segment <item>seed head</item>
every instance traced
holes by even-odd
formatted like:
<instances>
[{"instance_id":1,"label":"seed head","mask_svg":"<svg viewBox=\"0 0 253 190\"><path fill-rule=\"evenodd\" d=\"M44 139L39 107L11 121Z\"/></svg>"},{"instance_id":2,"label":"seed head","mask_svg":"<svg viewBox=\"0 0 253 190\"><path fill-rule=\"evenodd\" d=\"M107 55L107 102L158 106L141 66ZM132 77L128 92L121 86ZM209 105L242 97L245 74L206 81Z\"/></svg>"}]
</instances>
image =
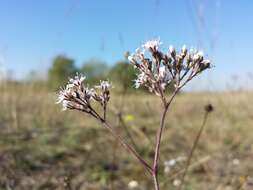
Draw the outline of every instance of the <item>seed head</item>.
<instances>
[{"instance_id":1,"label":"seed head","mask_svg":"<svg viewBox=\"0 0 253 190\"><path fill-rule=\"evenodd\" d=\"M205 111L208 112L212 112L214 109L212 105L212 103L211 105L210 103L205 106Z\"/></svg>"}]
</instances>

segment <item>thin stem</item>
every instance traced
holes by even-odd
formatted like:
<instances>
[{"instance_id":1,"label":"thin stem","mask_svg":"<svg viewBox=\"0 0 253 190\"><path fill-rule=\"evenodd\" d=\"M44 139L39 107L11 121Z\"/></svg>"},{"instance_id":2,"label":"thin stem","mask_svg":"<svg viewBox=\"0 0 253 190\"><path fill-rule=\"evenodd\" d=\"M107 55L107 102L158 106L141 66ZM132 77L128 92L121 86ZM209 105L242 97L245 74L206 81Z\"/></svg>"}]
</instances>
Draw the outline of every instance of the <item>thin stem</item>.
<instances>
[{"instance_id":1,"label":"thin stem","mask_svg":"<svg viewBox=\"0 0 253 190\"><path fill-rule=\"evenodd\" d=\"M164 126L164 123L167 111L168 111L168 106L166 105L163 111L161 119L160 127L158 131L157 132L156 144L155 153L153 165L153 169L155 169L157 167L159 156L160 144L163 130Z\"/></svg>"},{"instance_id":2,"label":"thin stem","mask_svg":"<svg viewBox=\"0 0 253 190\"><path fill-rule=\"evenodd\" d=\"M103 106L103 118L106 122L106 103L104 101Z\"/></svg>"},{"instance_id":3,"label":"thin stem","mask_svg":"<svg viewBox=\"0 0 253 190\"><path fill-rule=\"evenodd\" d=\"M172 95L169 101L165 104L161 119L160 124L160 126L157 132L156 144L155 153L153 164L153 174L152 172L155 188L155 190L159 190L158 175L158 164L160 151L160 147L162 135L163 130L164 126L164 124L167 112L174 98L179 90L179 88L177 88Z\"/></svg>"},{"instance_id":4,"label":"thin stem","mask_svg":"<svg viewBox=\"0 0 253 190\"><path fill-rule=\"evenodd\" d=\"M108 129L113 136L120 142L122 146L126 148L129 152L133 154L133 155L143 166L148 172L150 174L152 174L152 167L138 154L134 148L130 145L118 134L114 131L111 125L102 119L100 120L104 127Z\"/></svg>"},{"instance_id":5,"label":"thin stem","mask_svg":"<svg viewBox=\"0 0 253 190\"><path fill-rule=\"evenodd\" d=\"M155 189L156 190L160 190L160 188L158 180L158 176L155 174L153 174L153 178Z\"/></svg>"},{"instance_id":6,"label":"thin stem","mask_svg":"<svg viewBox=\"0 0 253 190\"><path fill-rule=\"evenodd\" d=\"M128 127L125 122L123 116L122 118L122 113L118 113L119 123L120 121L121 125L125 131L127 136L131 142L134 148L138 151L139 149L137 145L134 140L134 139L131 134L128 128Z\"/></svg>"},{"instance_id":7,"label":"thin stem","mask_svg":"<svg viewBox=\"0 0 253 190\"><path fill-rule=\"evenodd\" d=\"M197 146L202 133L206 123L208 116L208 114L211 112L206 111L204 117L203 122L196 137L192 148L191 149L190 154L187 160L185 168L181 181L181 185L179 186L179 190L181 190L183 186L185 179L185 177L186 175L191 162L191 160L193 156L193 154Z\"/></svg>"}]
</instances>

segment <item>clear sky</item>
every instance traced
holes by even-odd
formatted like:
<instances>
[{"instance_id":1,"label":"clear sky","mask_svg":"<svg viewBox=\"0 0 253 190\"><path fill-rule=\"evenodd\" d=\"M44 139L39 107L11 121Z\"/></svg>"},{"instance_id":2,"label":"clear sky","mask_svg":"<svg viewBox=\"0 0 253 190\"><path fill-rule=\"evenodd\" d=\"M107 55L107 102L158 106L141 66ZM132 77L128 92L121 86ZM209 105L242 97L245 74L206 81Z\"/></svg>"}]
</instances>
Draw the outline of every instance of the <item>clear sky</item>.
<instances>
[{"instance_id":1,"label":"clear sky","mask_svg":"<svg viewBox=\"0 0 253 190\"><path fill-rule=\"evenodd\" d=\"M165 49L171 44L178 48L185 44L189 47L196 47L202 49L216 67L192 84L190 88L195 89L203 88L207 89L220 88L225 88L228 83L234 82L244 86L251 84L252 80L253 65L251 56L253 52L253 1L246 0L133 0L38 0L0 0L0 64L13 71L16 78L24 78L32 69L45 73L53 57L61 52L75 59L78 66L91 58L98 58L112 64L121 59L125 51L133 51L148 39L160 37ZM235 75L239 77L237 82Z\"/></svg>"}]
</instances>

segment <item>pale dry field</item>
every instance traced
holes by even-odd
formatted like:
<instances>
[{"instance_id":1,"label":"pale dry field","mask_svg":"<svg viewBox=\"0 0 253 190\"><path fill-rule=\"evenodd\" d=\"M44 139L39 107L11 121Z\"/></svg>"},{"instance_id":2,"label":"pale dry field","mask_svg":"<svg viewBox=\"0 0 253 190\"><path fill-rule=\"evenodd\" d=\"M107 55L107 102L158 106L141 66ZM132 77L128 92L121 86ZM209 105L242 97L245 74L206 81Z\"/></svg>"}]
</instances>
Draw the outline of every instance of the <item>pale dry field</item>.
<instances>
[{"instance_id":1,"label":"pale dry field","mask_svg":"<svg viewBox=\"0 0 253 190\"><path fill-rule=\"evenodd\" d=\"M55 94L42 87L29 84L21 85L8 84L0 87L0 128L0 189L74 189L95 189L129 189L128 185L133 179L139 183L135 189L152 189L152 181L147 179L142 167L120 147L116 141L94 120L81 113L67 111L62 113L60 106L55 104ZM204 106L210 102L214 107L214 111L209 116L199 143L193 157L192 162L186 177L186 184L184 189L191 190L222 190L253 189L253 124L253 92L224 92L216 93L204 92L202 93L182 93L178 95L172 105L166 120L166 127L162 142L161 168L160 179L162 189L177 189L174 181L180 179L185 163L183 158L170 171L165 173L163 162L168 160L187 157L204 117ZM128 94L124 96L115 93L111 95L109 121L116 129L132 143L147 160L152 160L155 136L155 131L159 124L160 106L159 98L146 94ZM120 111L122 117L117 116Z\"/></svg>"}]
</instances>

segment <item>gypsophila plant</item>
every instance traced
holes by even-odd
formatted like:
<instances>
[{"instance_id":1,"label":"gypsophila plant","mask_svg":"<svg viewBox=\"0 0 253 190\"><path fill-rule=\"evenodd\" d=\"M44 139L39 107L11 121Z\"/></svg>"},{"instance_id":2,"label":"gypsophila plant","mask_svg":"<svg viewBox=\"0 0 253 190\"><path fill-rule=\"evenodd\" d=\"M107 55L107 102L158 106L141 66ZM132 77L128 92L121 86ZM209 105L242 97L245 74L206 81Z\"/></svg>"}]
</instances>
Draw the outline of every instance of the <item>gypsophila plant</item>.
<instances>
[{"instance_id":1,"label":"gypsophila plant","mask_svg":"<svg viewBox=\"0 0 253 190\"><path fill-rule=\"evenodd\" d=\"M165 118L172 101L181 88L184 86L195 77L210 67L210 60L204 59L203 52L192 49L188 50L185 45L177 52L173 46L170 46L167 52L163 52L159 49L162 43L158 40L152 40L147 42L140 48L136 49L135 53L134 53L128 57L130 62L139 72L136 80L135 81L135 87L138 88L141 86L147 87L149 91L157 95L161 98L162 106L162 111L160 125L157 130L157 134L154 151L155 152L152 164L148 163L137 151L118 134L107 120L106 116L108 103L110 99L110 92L112 85L107 81L101 81L99 85L93 88L89 88L87 84L85 84L85 77L81 75L77 75L74 79L70 79L67 85L59 93L58 99L57 103L62 103L63 107L63 110L70 109L77 110L88 114L96 119L101 123L103 127L107 128L112 134L140 163L150 175L153 179L155 190L159 190L158 171L160 146L163 130L165 123ZM174 91L170 97L165 96L166 87L172 84L173 84L175 88ZM101 106L102 113L95 109L94 103Z\"/></svg>"}]
</instances>

